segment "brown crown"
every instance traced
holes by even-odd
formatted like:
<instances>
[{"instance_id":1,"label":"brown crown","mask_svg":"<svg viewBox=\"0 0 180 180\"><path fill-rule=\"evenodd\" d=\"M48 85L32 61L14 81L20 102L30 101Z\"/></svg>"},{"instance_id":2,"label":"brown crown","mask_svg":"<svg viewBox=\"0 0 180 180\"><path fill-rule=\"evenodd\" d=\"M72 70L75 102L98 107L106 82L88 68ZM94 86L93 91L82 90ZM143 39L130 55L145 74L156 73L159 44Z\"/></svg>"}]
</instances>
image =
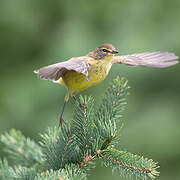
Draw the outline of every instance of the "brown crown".
<instances>
[{"instance_id":1,"label":"brown crown","mask_svg":"<svg viewBox=\"0 0 180 180\"><path fill-rule=\"evenodd\" d=\"M106 43L104 44L103 44L97 47L97 48L101 48L99 49L104 48L114 50L115 50L115 47L111 44Z\"/></svg>"}]
</instances>

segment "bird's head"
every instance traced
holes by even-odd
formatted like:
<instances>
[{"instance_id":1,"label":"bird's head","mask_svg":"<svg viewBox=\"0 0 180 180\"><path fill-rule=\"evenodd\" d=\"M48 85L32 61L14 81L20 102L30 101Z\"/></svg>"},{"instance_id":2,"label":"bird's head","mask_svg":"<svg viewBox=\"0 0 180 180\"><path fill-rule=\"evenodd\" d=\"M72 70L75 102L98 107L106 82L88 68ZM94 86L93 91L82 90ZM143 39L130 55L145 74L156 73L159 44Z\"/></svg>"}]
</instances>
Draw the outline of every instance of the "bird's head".
<instances>
[{"instance_id":1,"label":"bird's head","mask_svg":"<svg viewBox=\"0 0 180 180\"><path fill-rule=\"evenodd\" d=\"M118 52L113 45L109 44L103 44L99 46L94 50L87 55L93 58L98 60L108 57L112 57L116 54L118 53Z\"/></svg>"}]
</instances>

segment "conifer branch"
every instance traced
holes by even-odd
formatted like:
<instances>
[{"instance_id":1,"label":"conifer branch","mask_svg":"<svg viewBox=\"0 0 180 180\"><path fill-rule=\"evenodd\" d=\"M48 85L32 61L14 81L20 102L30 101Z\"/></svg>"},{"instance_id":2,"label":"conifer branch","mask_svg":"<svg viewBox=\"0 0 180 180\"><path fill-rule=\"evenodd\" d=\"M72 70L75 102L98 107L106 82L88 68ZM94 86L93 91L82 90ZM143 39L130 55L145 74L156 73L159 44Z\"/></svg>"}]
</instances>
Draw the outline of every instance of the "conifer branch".
<instances>
[{"instance_id":1,"label":"conifer branch","mask_svg":"<svg viewBox=\"0 0 180 180\"><path fill-rule=\"evenodd\" d=\"M41 173L41 169L31 167L29 168L21 166L15 166L14 169L15 173L13 178L11 179L14 180L12 179L19 180L34 180L37 174Z\"/></svg>"},{"instance_id":2,"label":"conifer branch","mask_svg":"<svg viewBox=\"0 0 180 180\"><path fill-rule=\"evenodd\" d=\"M14 169L8 165L8 161L5 159L1 160L0 158L0 179L4 180L9 179L13 179L13 178L15 175Z\"/></svg>"},{"instance_id":3,"label":"conifer branch","mask_svg":"<svg viewBox=\"0 0 180 180\"><path fill-rule=\"evenodd\" d=\"M122 113L124 110L126 106L126 98L129 93L128 91L130 87L127 85L128 81L124 78L120 78L119 75L117 78L113 80L106 92L101 104L100 105L96 113L97 118L96 119L94 123L95 123L101 136L101 140L104 143L100 142L99 143L98 149L106 149L110 144L115 145L119 140L120 131L122 126L121 117L122 119Z\"/></svg>"},{"instance_id":4,"label":"conifer branch","mask_svg":"<svg viewBox=\"0 0 180 180\"><path fill-rule=\"evenodd\" d=\"M60 168L60 170L63 166L63 163L67 152L68 150L68 146L69 146L72 135L72 133L70 129L69 135L68 135L66 143L64 149L64 153L61 159Z\"/></svg>"},{"instance_id":5,"label":"conifer branch","mask_svg":"<svg viewBox=\"0 0 180 180\"><path fill-rule=\"evenodd\" d=\"M57 180L55 179L60 180L86 180L87 178L86 179L86 174L81 171L80 169L75 166L66 166L66 168L61 170L60 172L59 170L55 171L51 170L47 171L37 174L34 180Z\"/></svg>"},{"instance_id":6,"label":"conifer branch","mask_svg":"<svg viewBox=\"0 0 180 180\"><path fill-rule=\"evenodd\" d=\"M13 129L8 133L4 133L6 134L0 136L0 140L4 145L4 150L9 156L12 160L14 162L17 164L28 167L30 167L37 163L39 164L40 163L43 161L42 154L40 146L33 141L28 138L24 137L20 131L17 131Z\"/></svg>"},{"instance_id":7,"label":"conifer branch","mask_svg":"<svg viewBox=\"0 0 180 180\"><path fill-rule=\"evenodd\" d=\"M131 176L132 174L136 176L137 177L144 179L150 178L153 179L159 176L159 172L156 169L160 167L151 159L149 159L136 155L130 153L125 151L119 151L115 149L110 148L99 152L98 154L103 160L105 164L105 165L110 167L114 170L118 170L119 171L121 175L127 175Z\"/></svg>"},{"instance_id":8,"label":"conifer branch","mask_svg":"<svg viewBox=\"0 0 180 180\"><path fill-rule=\"evenodd\" d=\"M74 116L72 121L60 128L56 127L48 129L46 133L41 135L40 145L29 139L24 137L19 131L12 130L8 133L6 133L0 137L1 143L4 144L4 149L13 161L13 167L9 166L7 160L0 161L0 179L4 180L8 179L17 180L50 180L54 179L63 180L85 180L86 178L87 170L94 167L94 160L101 159L104 163L104 165L112 168L112 170L118 170L121 175L130 176L134 176L141 179L155 179L159 174L157 171L158 165L152 160L124 151L115 150L114 146L119 140L119 132L122 126L122 120L121 122L122 113L126 105L126 97L128 94L129 85L128 87L127 82L124 78L117 77L110 85L106 92L101 104L95 108L93 97L81 96L74 101Z\"/></svg>"},{"instance_id":9,"label":"conifer branch","mask_svg":"<svg viewBox=\"0 0 180 180\"><path fill-rule=\"evenodd\" d=\"M78 144L80 144L80 148L82 152L82 156L84 157L89 154L92 149L93 141L92 137L93 135L92 122L92 118L94 102L93 98L89 97L84 97L80 96L78 101L75 102L74 118L72 123L73 131L74 134L76 138L75 139Z\"/></svg>"},{"instance_id":10,"label":"conifer branch","mask_svg":"<svg viewBox=\"0 0 180 180\"><path fill-rule=\"evenodd\" d=\"M50 169L57 170L63 168L67 164L71 164L73 160L71 156L75 155L74 148L73 136L71 130L68 126L65 126L62 128L55 127L51 129L49 128L47 133L45 135L41 135L42 139L42 142L40 142L41 146L42 146L43 154L45 161L45 167L48 171Z\"/></svg>"}]
</instances>

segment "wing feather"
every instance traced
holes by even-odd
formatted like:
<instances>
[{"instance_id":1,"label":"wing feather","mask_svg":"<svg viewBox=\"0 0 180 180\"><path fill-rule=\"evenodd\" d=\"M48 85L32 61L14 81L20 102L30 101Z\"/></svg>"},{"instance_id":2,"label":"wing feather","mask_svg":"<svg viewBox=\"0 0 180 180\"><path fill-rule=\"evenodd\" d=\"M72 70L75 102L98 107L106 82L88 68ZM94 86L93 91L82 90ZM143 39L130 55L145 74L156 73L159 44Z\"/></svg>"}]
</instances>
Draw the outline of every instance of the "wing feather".
<instances>
[{"instance_id":1,"label":"wing feather","mask_svg":"<svg viewBox=\"0 0 180 180\"><path fill-rule=\"evenodd\" d=\"M63 62L46 66L34 71L34 73L36 73L38 77L43 78L41 79L56 81L66 73L67 71L72 70L77 71L75 72L81 73L85 75L87 79L89 79L88 77L89 63L88 65L87 61L76 58L71 58L70 60Z\"/></svg>"},{"instance_id":2,"label":"wing feather","mask_svg":"<svg viewBox=\"0 0 180 180\"><path fill-rule=\"evenodd\" d=\"M180 58L173 53L165 52L157 51L159 52L148 52L135 54L122 56L115 56L112 63L114 64L115 63L125 64L131 66L142 66L151 67L162 68L172 66L179 63L176 59Z\"/></svg>"}]
</instances>

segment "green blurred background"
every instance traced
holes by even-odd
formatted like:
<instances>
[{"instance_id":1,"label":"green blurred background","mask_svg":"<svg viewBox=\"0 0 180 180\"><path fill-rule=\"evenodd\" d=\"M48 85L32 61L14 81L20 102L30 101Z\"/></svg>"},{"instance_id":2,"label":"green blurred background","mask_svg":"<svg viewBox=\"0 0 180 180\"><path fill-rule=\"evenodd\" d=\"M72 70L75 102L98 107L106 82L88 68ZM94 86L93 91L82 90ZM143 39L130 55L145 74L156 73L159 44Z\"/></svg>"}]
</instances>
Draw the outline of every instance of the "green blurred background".
<instances>
[{"instance_id":1,"label":"green blurred background","mask_svg":"<svg viewBox=\"0 0 180 180\"><path fill-rule=\"evenodd\" d=\"M56 0L52 1L44 0L33 0L29 1L21 0L16 1L6 0L1 0L0 5L0 106L0 134L12 128L20 129L27 136L39 140L39 133L43 133L48 126L57 125L60 109L63 103L65 92L65 88L47 81L40 80L33 74L33 70L39 67L66 60L73 56L80 56L85 54L99 45L106 42L111 43L119 50L120 54L127 54L148 51L158 51L162 50L174 52L176 55L180 55L180 0L175 0L171 1L165 0L123 0L106 0L100 1L86 0ZM121 65L114 65L105 81L100 84L85 91L83 94L93 95L97 103L99 102L101 95L107 87L109 82L118 75L126 77L129 81L131 88L131 94L128 98L128 105L124 115L124 127L121 133L121 141L118 147L151 158L160 163L161 179L165 180L174 179L180 179L180 88L179 77L180 66L178 65L164 69L158 69L138 67L134 68ZM103 167L97 161L98 167L90 172L89 180L100 179L122 179L116 174L112 177L111 170ZM65 111L64 119L70 119L72 116L72 103L69 103Z\"/></svg>"}]
</instances>

